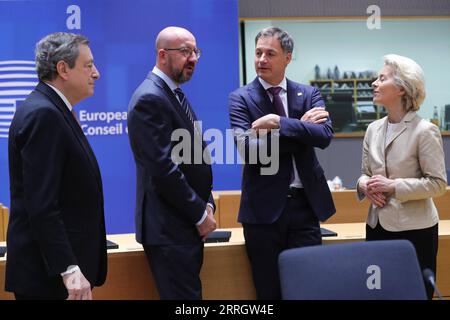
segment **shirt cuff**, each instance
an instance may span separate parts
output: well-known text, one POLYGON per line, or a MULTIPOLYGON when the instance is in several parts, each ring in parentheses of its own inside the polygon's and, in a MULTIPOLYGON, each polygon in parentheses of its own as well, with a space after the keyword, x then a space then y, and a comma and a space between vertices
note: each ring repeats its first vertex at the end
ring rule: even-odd
POLYGON ((63 277, 65 276, 73 273, 80 270, 80 269, 78 265, 70 265, 65 272, 61 273, 62 278, 63 277))
MULTIPOLYGON (((196 224, 196 226, 198 226, 202 224, 206 218, 208 213, 207 212, 206 208, 202 217, 196 224)), ((214 207, 211 203, 207 203, 207 206, 211 207, 211 208, 214 212, 214 207)))
POLYGON ((202 224, 203 223, 207 216, 207 211, 205 210, 203 215, 201 219, 196 223, 196 226, 198 226, 202 224))
POLYGON ((214 205, 210 203, 207 203, 207 207, 208 205, 212 210, 214 214, 215 208, 214 210, 214 205))

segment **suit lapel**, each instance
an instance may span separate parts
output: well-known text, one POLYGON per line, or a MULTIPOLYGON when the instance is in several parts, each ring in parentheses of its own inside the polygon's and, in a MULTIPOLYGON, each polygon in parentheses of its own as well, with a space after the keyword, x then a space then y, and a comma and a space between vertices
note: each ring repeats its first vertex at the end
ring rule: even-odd
MULTIPOLYGON (((150 72, 147 77, 147 78, 153 81, 157 86, 161 88, 171 102, 174 108, 177 113, 183 120, 187 127, 193 135, 195 139, 201 141, 204 150, 206 148, 206 144, 203 140, 201 132, 197 132, 197 130, 195 130, 191 121, 187 115, 183 110, 175 94, 166 83, 165 81, 151 71, 150 72)), ((197 120, 196 114, 191 106, 189 101, 186 96, 186 100, 191 110, 194 120, 194 121, 198 121, 197 120)))
MULTIPOLYGON (((160 87, 169 99, 178 115, 182 118, 188 128, 193 132, 194 130, 193 126, 191 121, 184 111, 182 109, 180 103, 177 98, 175 94, 169 87, 165 82, 165 81, 158 76, 156 75, 152 72, 150 72, 148 76, 148 78, 152 80, 158 87, 160 87)), ((195 122, 197 119, 195 113, 191 106, 189 102, 189 100, 187 100, 188 104, 191 109, 191 111, 195 122)))
POLYGON ((384 168, 386 167, 385 146, 386 133, 387 125, 387 118, 386 116, 380 124, 376 131, 376 135, 375 139, 376 143, 376 150, 382 160, 384 164, 384 168))
POLYGON ((300 119, 300 115, 304 114, 303 107, 303 99, 304 101, 303 93, 299 85, 287 79, 287 97, 288 105, 289 117, 292 118, 300 119))
POLYGON ((393 132, 393 133, 386 141, 385 145, 385 149, 387 149, 392 142, 401 134, 406 130, 406 124, 403 122, 402 122, 397 130, 398 131, 393 132))
POLYGON ((63 115, 67 123, 70 127, 78 141, 81 147, 84 151, 88 161, 91 165, 90 167, 94 175, 101 190, 102 188, 101 176, 98 164, 95 156, 89 143, 80 126, 74 117, 65 104, 55 91, 42 82, 40 82, 36 88, 36 90, 46 95, 49 99, 63 115))
POLYGON ((392 134, 390 138, 386 141, 386 148, 385 146, 386 150, 392 142, 396 139, 406 130, 409 123, 415 116, 416 114, 416 112, 408 112, 404 117, 401 122, 400 127, 397 131, 392 134))
MULTIPOLYGON (((256 106, 260 111, 264 115, 272 113, 276 113, 268 95, 264 88, 259 81, 257 77, 249 86, 249 94, 256 106)), ((288 79, 287 80, 287 98, 289 117, 292 118, 300 118, 300 116, 303 112, 303 93, 300 87, 296 84, 288 79)))
POLYGON ((251 98, 254 102, 257 109, 259 109, 260 113, 263 115, 274 113, 276 114, 276 111, 275 111, 272 103, 267 93, 264 89, 264 88, 259 81, 258 78, 254 78, 256 79, 251 83, 249 87, 248 92, 251 98))

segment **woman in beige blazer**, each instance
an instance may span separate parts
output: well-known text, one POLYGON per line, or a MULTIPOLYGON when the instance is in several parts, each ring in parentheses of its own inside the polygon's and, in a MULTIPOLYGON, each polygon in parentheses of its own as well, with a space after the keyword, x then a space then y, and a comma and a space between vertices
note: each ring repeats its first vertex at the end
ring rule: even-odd
MULTIPOLYGON (((366 132, 363 145, 362 166, 362 174, 357 183, 358 196, 360 200, 367 197, 371 202, 366 223, 366 240, 406 239, 412 242, 416 250, 421 269, 429 268, 436 274, 436 259, 438 247, 438 214, 432 198, 442 195, 446 189, 446 174, 442 138, 437 126, 423 119, 416 113, 425 97, 425 91, 423 71, 417 63, 408 58, 392 54, 384 57, 384 66, 381 70, 377 79, 372 83, 374 103, 384 106, 389 115, 370 124, 366 132)), ((433 288, 427 285, 427 294, 430 299, 433 293, 433 288)))

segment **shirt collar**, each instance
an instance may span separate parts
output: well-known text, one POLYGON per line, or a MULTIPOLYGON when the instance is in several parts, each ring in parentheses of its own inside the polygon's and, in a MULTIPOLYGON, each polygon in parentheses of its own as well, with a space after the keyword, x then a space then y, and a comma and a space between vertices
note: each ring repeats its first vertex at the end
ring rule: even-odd
POLYGON ((56 92, 63 101, 69 110, 70 111, 72 111, 73 107, 72 106, 68 100, 60 90, 55 87, 51 85, 47 82, 45 82, 46 84, 56 92))
POLYGON ((156 66, 155 65, 152 71, 154 74, 158 76, 165 81, 165 82, 169 87, 172 91, 173 91, 179 87, 179 85, 175 82, 162 71, 156 66))
POLYGON ((284 91, 285 93, 287 90, 287 81, 285 76, 283 79, 278 85, 274 86, 270 84, 264 80, 260 77, 258 77, 259 81, 266 91, 270 88, 273 87, 281 87, 284 91))

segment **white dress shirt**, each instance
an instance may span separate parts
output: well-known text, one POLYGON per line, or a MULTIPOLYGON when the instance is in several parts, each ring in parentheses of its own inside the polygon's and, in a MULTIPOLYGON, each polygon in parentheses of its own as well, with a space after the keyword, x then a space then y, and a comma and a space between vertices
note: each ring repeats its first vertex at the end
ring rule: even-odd
POLYGON ((61 91, 56 88, 48 83, 46 82, 45 82, 48 86, 54 90, 63 101, 70 111, 72 112, 73 108, 72 106, 68 100, 61 91))
MULTIPOLYGON (((272 87, 281 87, 282 89, 279 94, 280 97, 283 104, 283 106, 286 116, 289 117, 288 103, 287 98, 287 81, 285 76, 279 85, 275 86, 274 86, 268 83, 261 78, 258 78, 261 84, 264 88, 268 94, 271 101, 273 102, 273 95, 268 91, 267 90, 272 87)), ((292 156, 293 167, 294 171, 294 179, 291 184, 290 186, 292 187, 299 188, 303 188, 302 181, 301 183, 296 165, 294 156, 292 156)))

